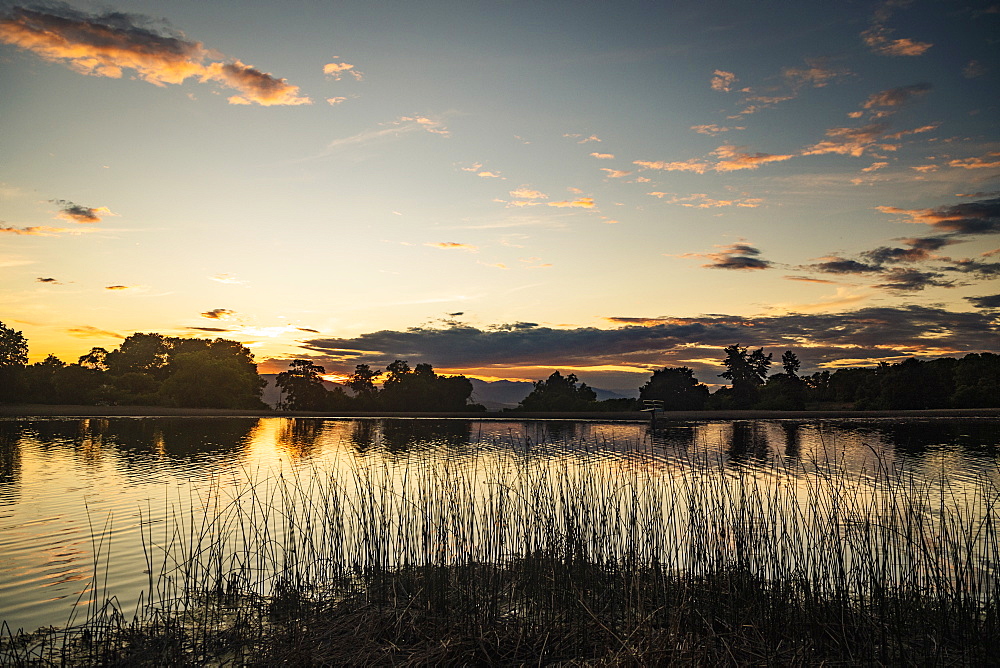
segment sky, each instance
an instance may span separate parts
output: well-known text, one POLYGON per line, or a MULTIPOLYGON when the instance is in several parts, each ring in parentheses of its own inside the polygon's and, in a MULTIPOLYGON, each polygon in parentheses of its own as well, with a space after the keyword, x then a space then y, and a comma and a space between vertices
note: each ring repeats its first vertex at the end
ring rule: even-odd
POLYGON ((291 359, 309 357, 336 378, 363 362, 379 368, 398 358, 488 380, 534 380, 560 369, 600 388, 636 388, 663 366, 691 366, 702 381, 717 384, 723 347, 732 344, 798 353, 804 372, 1000 349, 1000 104, 1000 3, 946 0, 809 2, 367 2, 350 1, 29 3, 0 0, 0 321, 26 335, 32 362, 53 354, 70 363, 96 346, 112 349, 133 332, 234 339, 251 348, 262 372, 281 372, 291 359))

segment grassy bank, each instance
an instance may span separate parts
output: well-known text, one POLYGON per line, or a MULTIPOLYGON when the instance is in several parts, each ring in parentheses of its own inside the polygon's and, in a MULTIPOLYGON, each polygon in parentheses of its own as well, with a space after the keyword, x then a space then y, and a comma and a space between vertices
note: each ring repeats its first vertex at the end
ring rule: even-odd
MULTIPOLYGON (((237 664, 542 665, 788 664, 928 663, 986 665, 1000 640, 998 497, 995 477, 955 486, 948 478, 918 479, 886 464, 852 474, 839 460, 775 465, 769 470, 734 468, 694 453, 685 465, 666 465, 639 451, 617 460, 538 456, 523 450, 471 464, 357 457, 340 467, 218 485, 208 495, 180 503, 171 524, 142 532, 151 580, 138 614, 120 609, 106 588, 97 593, 80 626, 28 635, 7 632, 0 655, 5 663, 91 665, 237 664)), ((97 541, 94 581, 101 590, 101 560, 113 559, 97 541)))

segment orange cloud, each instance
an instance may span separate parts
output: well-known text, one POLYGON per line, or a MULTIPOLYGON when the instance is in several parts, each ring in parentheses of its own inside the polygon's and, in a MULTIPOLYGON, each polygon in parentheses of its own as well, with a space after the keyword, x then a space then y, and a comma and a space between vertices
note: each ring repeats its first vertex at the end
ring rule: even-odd
POLYGON ((713 136, 725 132, 736 130, 745 130, 746 126, 721 127, 715 124, 705 124, 703 125, 699 125, 691 126, 689 129, 693 130, 698 133, 713 136))
POLYGON ((736 146, 723 145, 711 153, 722 159, 713 167, 716 172, 726 172, 747 169, 757 169, 760 165, 772 162, 778 162, 790 159, 795 156, 789 155, 781 155, 762 153, 751 154, 740 152, 736 146))
POLYGON ((609 168, 601 168, 601 171, 605 171, 609 178, 622 178, 632 174, 632 171, 627 171, 617 170, 609 168))
POLYGON ((548 196, 539 191, 530 189, 525 187, 523 187, 510 191, 510 195, 515 198, 522 199, 547 199, 548 196))
MULTIPOLYGON (((971 157, 969 158, 951 160, 948 164, 952 167, 958 167, 966 169, 983 169, 1000 168, 1000 160, 988 161, 980 157, 971 157)), ((1000 157, 1000 152, 987 153, 987 157, 994 158, 1000 157)))
POLYGON ((31 227, 18 228, 16 227, 0 227, 0 234, 8 234, 30 236, 56 236, 62 233, 79 231, 68 228, 60 228, 45 226, 33 226, 31 227))
POLYGON ((859 157, 885 134, 886 126, 881 123, 873 123, 857 128, 832 128, 826 132, 827 139, 812 146, 803 151, 802 155, 815 155, 832 154, 851 155, 855 157, 859 157))
POLYGON ((612 159, 616 156, 612 155, 614 154, 593 152, 588 155, 600 159, 612 159))
POLYGON ((69 328, 64 331, 71 335, 80 338, 117 338, 121 339, 125 338, 120 334, 115 332, 104 330, 90 326, 78 326, 80 327, 69 328))
POLYGON ((139 79, 155 85, 180 84, 190 78, 203 82, 214 81, 240 93, 228 99, 232 104, 289 105, 309 104, 312 100, 299 94, 299 88, 236 60, 229 62, 210 61, 216 55, 200 43, 187 40, 182 34, 151 30, 147 21, 138 22, 131 16, 120 13, 90 15, 65 7, 54 5, 45 9, 13 8, 0 22, 0 40, 31 52, 50 62, 61 62, 80 74, 121 79, 125 70, 133 70, 139 79))
POLYGON ((363 80, 363 74, 355 69, 354 65, 341 62, 331 62, 323 66, 323 73, 339 81, 345 74, 349 74, 359 81, 363 80))
POLYGON ((635 161, 632 163, 646 169, 650 169, 666 171, 688 171, 703 174, 711 168, 710 164, 704 161, 696 159, 692 159, 685 161, 675 161, 671 162, 657 161, 635 161))
POLYGON ((451 250, 478 251, 478 247, 470 244, 451 242, 437 242, 435 243, 425 243, 426 246, 447 250, 451 250))
POLYGON ((593 208, 596 206, 592 197, 584 197, 576 200, 568 201, 552 202, 548 203, 548 206, 564 208, 593 208))
POLYGON ((920 56, 934 45, 931 43, 916 41, 908 38, 894 39, 889 39, 888 35, 890 31, 883 29, 873 29, 861 34, 865 43, 875 52, 881 55, 894 56, 920 56))
POLYGON ((346 100, 346 97, 332 97, 325 100, 332 106, 340 104, 346 100))
POLYGON ((725 200, 714 199, 702 193, 697 193, 682 197, 668 193, 660 192, 650 192, 649 195, 662 199, 669 203, 691 208, 716 208, 734 206, 748 208, 755 208, 759 206, 764 202, 763 198, 740 198, 725 200))
POLYGON ((232 310, 223 308, 217 308, 201 313, 202 317, 210 319, 226 319, 236 314, 236 312, 232 310))
POLYGON ((876 171, 885 167, 890 163, 887 162, 874 162, 869 166, 861 169, 862 172, 869 172, 876 171))
POLYGON ((721 70, 715 70, 713 78, 711 80, 710 85, 712 89, 721 92, 730 92, 733 86, 738 80, 734 73, 721 70))
POLYGON ((76 204, 66 200, 51 200, 52 203, 59 205, 62 209, 56 218, 83 224, 98 223, 102 220, 101 215, 113 215, 108 207, 88 207, 76 204))

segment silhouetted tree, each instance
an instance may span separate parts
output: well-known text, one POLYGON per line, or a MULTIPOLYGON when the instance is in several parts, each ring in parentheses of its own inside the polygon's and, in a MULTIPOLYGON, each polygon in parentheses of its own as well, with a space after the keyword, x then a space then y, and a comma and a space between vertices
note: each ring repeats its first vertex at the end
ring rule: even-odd
POLYGON ((719 376, 732 382, 732 397, 735 408, 750 408, 754 402, 757 388, 764 383, 771 363, 772 355, 763 355, 763 347, 749 353, 746 347, 741 347, 737 343, 725 348, 726 357, 721 363, 728 369, 719 376))
POLYGON ((23 371, 27 363, 28 349, 28 342, 20 331, 16 331, 0 322, 0 402, 12 402, 17 400, 18 396, 17 388, 23 371))
POLYGON ((435 374, 431 365, 424 363, 418 364, 411 370, 406 361, 396 360, 385 369, 388 375, 380 395, 383 406, 389 410, 400 411, 463 411, 477 408, 477 405, 469 405, 468 401, 473 391, 472 383, 465 376, 454 376, 448 377, 435 374))
POLYGON ((227 355, 210 347, 204 349, 172 355, 169 364, 170 374, 158 388, 158 403, 171 406, 201 408, 244 409, 264 408, 264 404, 260 401, 261 381, 254 366, 251 371, 240 359, 241 355, 227 355))
POLYGON ((782 354, 781 363, 785 373, 789 376, 797 377, 797 373, 800 367, 800 362, 794 352, 789 349, 782 354))
POLYGON ((651 377, 640 389, 640 400, 661 400, 665 410, 699 410, 704 408, 709 396, 709 389, 694 377, 693 370, 687 367, 664 368, 654 371, 651 377))
POLYGON ((577 386, 578 379, 573 373, 563 377, 559 371, 555 371, 544 381, 535 381, 533 391, 520 402, 517 410, 528 411, 578 411, 592 409, 597 397, 596 393, 584 383, 577 386))
POLYGON ((289 369, 278 374, 275 383, 285 396, 279 401, 278 407, 286 410, 323 410, 327 404, 326 390, 323 385, 322 375, 326 373, 324 367, 316 365, 309 359, 296 359, 291 362, 289 369))
POLYGON ((358 364, 346 383, 347 387, 353 391, 355 395, 354 399, 360 409, 374 408, 377 400, 378 390, 375 386, 375 380, 382 374, 381 370, 374 372, 368 364, 358 364))

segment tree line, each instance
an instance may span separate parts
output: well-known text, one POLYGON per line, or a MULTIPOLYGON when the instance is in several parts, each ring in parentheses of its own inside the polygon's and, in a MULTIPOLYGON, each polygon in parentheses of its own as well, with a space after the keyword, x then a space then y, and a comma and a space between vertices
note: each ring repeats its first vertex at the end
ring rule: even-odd
MULTIPOLYGON (((647 401, 659 401, 665 410, 757 409, 790 410, 830 407, 869 410, 1000 407, 1000 354, 982 353, 923 361, 913 358, 898 363, 818 371, 810 375, 799 375, 801 363, 791 349, 780 355, 780 372, 770 373, 774 354, 734 344, 725 348, 718 376, 730 383, 712 392, 687 366, 657 369, 639 390, 639 399, 597 399, 597 393, 571 373, 564 376, 559 370, 534 384, 530 393, 512 410, 521 412, 630 411, 639 409, 647 401)), ((261 396, 266 383, 259 375, 252 353, 240 343, 223 339, 177 338, 154 333, 133 333, 112 351, 96 347, 73 363, 65 363, 53 355, 28 365, 28 343, 22 334, 0 323, 0 402, 94 405, 153 405, 200 408, 265 409, 261 396)), ((438 412, 485 411, 484 406, 472 402, 473 385, 467 377, 437 375, 430 364, 410 365, 398 359, 381 371, 360 363, 342 386, 325 387, 325 369, 308 359, 296 359, 276 377, 279 409, 322 411, 393 411, 438 412)))

